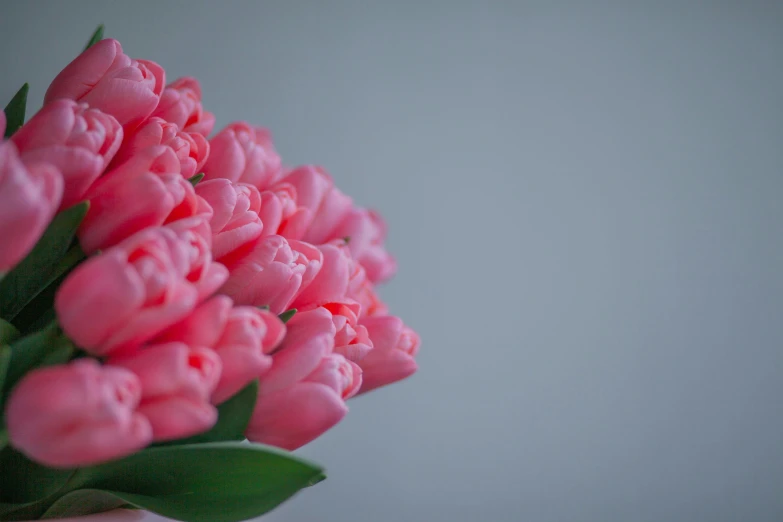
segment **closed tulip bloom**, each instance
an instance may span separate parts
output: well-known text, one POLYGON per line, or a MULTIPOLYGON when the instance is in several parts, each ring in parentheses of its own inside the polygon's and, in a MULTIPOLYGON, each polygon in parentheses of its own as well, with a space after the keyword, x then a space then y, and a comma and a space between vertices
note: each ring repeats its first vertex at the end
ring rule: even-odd
POLYGON ((308 286, 301 291, 291 306, 301 310, 321 306, 328 303, 344 301, 347 297, 349 282, 353 267, 353 263, 344 242, 340 243, 324 244, 317 247, 322 255, 322 267, 308 286))
POLYGON ((309 285, 303 289, 290 306, 304 312, 322 306, 331 313, 336 329, 334 351, 353 361, 361 360, 373 346, 365 328, 357 323, 362 305, 349 298, 348 292, 352 277, 356 277, 355 265, 344 241, 340 241, 330 244, 325 244, 318 247, 323 257, 322 267, 309 285))
POLYGON ((332 318, 336 328, 334 352, 343 356, 350 361, 357 362, 363 360, 372 349, 374 345, 365 326, 359 323, 359 316, 360 304, 346 300, 345 302, 330 303, 322 306, 332 314, 332 318))
POLYGON ((288 332, 281 347, 273 356, 274 361, 271 369, 261 380, 257 402, 246 433, 249 440, 277 446, 289 450, 293 450, 313 440, 339 422, 347 412, 345 399, 353 395, 361 385, 361 371, 358 366, 331 352, 335 331, 329 311, 319 308, 314 310, 295 315, 288 323, 288 332))
POLYGON ((255 379, 261 377, 271 368, 273 361, 270 354, 278 347, 286 332, 285 324, 275 314, 255 307, 238 306, 231 309, 221 336, 213 348, 222 361, 223 369, 220 380, 212 396, 213 403, 218 404, 231 397, 255 379))
POLYGON ((178 261, 185 278, 197 289, 199 302, 211 295, 227 281, 228 271, 225 266, 213 260, 211 248, 211 232, 208 215, 201 215, 179 220, 167 225, 169 229, 174 231, 184 248, 181 252, 185 252, 185 257, 178 261))
POLYGON ((284 176, 280 183, 290 184, 295 189, 297 210, 281 224, 279 234, 292 239, 299 239, 316 244, 324 243, 334 238, 333 232, 352 208, 352 200, 336 188, 330 175, 321 167, 308 165, 296 168, 284 176))
POLYGON ((233 122, 223 129, 210 140, 210 155, 204 167, 205 179, 223 178, 252 185, 261 190, 268 188, 279 176, 281 169, 281 161, 273 145, 270 132, 264 128, 252 126, 244 122, 233 122))
POLYGON ((5 414, 10 444, 36 462, 55 468, 92 465, 136 452, 152 441, 152 428, 147 419, 137 411, 142 393, 141 383, 133 373, 121 368, 102 366, 92 359, 79 359, 68 365, 38 368, 25 375, 13 390, 7 405, 5 414))
POLYGON ((376 211, 360 208, 353 208, 345 217, 333 232, 331 239, 346 238, 350 239, 348 245, 352 255, 364 268, 368 279, 374 283, 386 281, 393 276, 397 268, 395 259, 385 248, 384 244, 386 236, 386 225, 382 218, 376 211))
POLYGON ((165 72, 158 64, 145 60, 134 60, 125 55, 119 42, 112 39, 106 39, 98 42, 83 52, 61 71, 50 85, 46 93, 44 103, 48 104, 57 99, 64 98, 82 102, 113 116, 127 130, 132 129, 150 116, 157 106, 165 85, 165 72))
POLYGON ((211 208, 196 194, 192 185, 178 173, 179 162, 171 148, 163 146, 154 146, 145 149, 99 179, 85 194, 85 199, 90 200, 90 208, 78 231, 81 247, 88 253, 107 248, 144 229, 200 214, 211 214, 211 208))
POLYGON ((221 360, 211 349, 200 347, 191 347, 182 343, 167 343, 167 344, 147 346, 133 354, 125 357, 110 358, 109 364, 127 369, 137 376, 141 385, 141 401, 136 410, 147 418, 152 428, 152 438, 156 441, 172 440, 198 434, 211 428, 217 420, 217 411, 209 399, 219 380, 221 371, 221 360))
POLYGON ((161 344, 174 341, 192 345, 214 347, 221 336, 233 305, 232 299, 224 295, 216 295, 201 303, 188 315, 162 332, 151 341, 156 344, 161 344))
POLYGON ((64 178, 64 189, 61 207, 65 208, 79 201, 93 182, 103 173, 118 151, 123 138, 123 129, 114 117, 95 108, 89 108, 87 104, 65 99, 61 99, 46 105, 15 133, 11 138, 18 148, 24 162, 47 162, 58 168, 64 178))
MULTIPOLYGON (((367 316, 382 315, 388 315, 388 309, 385 304, 378 295, 374 285, 367 277, 364 267, 350 256, 352 264, 347 293, 349 300, 356 302, 360 305, 358 316, 360 319, 367 316)), ((347 244, 342 241, 346 249, 347 244)), ((339 242, 339 240, 335 240, 333 243, 339 242)))
POLYGON ((169 224, 181 220, 191 218, 204 218, 208 221, 211 217, 213 212, 211 206, 201 197, 197 195, 193 186, 190 182, 183 177, 179 175, 166 174, 161 176, 170 194, 173 196, 175 205, 164 221, 164 224, 169 224))
POLYGON ((180 199, 185 188, 177 179, 178 160, 172 150, 166 147, 159 146, 146 149, 142 153, 109 172, 90 188, 85 197, 90 203, 90 208, 79 229, 78 234, 82 248, 88 253, 107 248, 123 240, 138 231, 163 224, 180 199))
POLYGON ((158 145, 163 145, 170 148, 175 152, 180 164, 179 172, 186 178, 190 178, 199 172, 209 155, 209 143, 202 134, 182 131, 175 124, 158 117, 152 117, 147 120, 139 127, 127 136, 115 158, 115 163, 120 163, 137 154, 145 148, 158 145))
POLYGON ((260 238, 248 246, 220 259, 229 270, 230 276, 220 292, 233 298, 238 305, 269 306, 273 313, 278 314, 286 311, 298 292, 312 281, 321 266, 323 256, 316 247, 302 242, 288 241, 281 236, 274 235, 260 238))
POLYGON ((359 393, 364 393, 372 390, 398 381, 408 377, 417 371, 418 367, 415 358, 419 348, 420 342, 419 336, 411 329, 404 324, 400 318, 392 316, 376 316, 363 319, 360 323, 365 326, 373 343, 373 349, 358 363, 363 371, 363 384, 359 393))
POLYGON ((272 365, 271 352, 281 343, 286 331, 285 325, 278 316, 268 311, 254 307, 234 306, 230 298, 223 295, 217 295, 199 305, 187 318, 172 326, 155 338, 154 343, 178 341, 193 346, 201 346, 212 348, 221 359, 222 369, 220 379, 212 395, 212 402, 217 405, 231 397, 255 379, 263 375, 272 365))
POLYGON ((281 225, 296 212, 296 193, 295 189, 291 184, 279 183, 273 187, 260 193, 261 203, 258 213, 260 219, 264 226, 262 235, 278 235, 281 225))
POLYGON ((213 256, 218 259, 252 242, 262 235, 262 231, 265 227, 259 215, 262 203, 259 191, 251 185, 232 182, 226 179, 214 179, 200 182, 196 188, 196 193, 208 203, 213 211, 210 225, 212 230, 213 256))
POLYGON ((388 315, 389 310, 387 305, 383 301, 377 293, 374 285, 368 281, 364 281, 363 284, 353 291, 349 290, 349 296, 361 305, 359 318, 375 316, 381 316, 388 315))
POLYGON ((63 190, 63 182, 62 177, 56 168, 46 163, 37 163, 23 164, 13 143, 4 141, 0 146, 0 236, 2 240, 0 251, 0 272, 7 271, 17 264, 29 253, 43 233, 53 217, 60 203, 63 190))
POLYGON ((282 344, 273 356, 273 369, 264 377, 260 388, 263 394, 270 394, 288 387, 304 379, 316 369, 324 357, 332 353, 334 336, 336 332, 331 315, 328 311, 322 308, 295 314, 286 324, 287 332, 282 344))
POLYGON ((333 353, 323 358, 317 369, 306 378, 305 381, 323 384, 327 386, 344 401, 356 395, 362 386, 362 377, 363 371, 359 365, 347 359, 341 355, 333 353))
POLYGON ((166 86, 161 96, 160 101, 153 115, 175 124, 178 128, 190 133, 198 133, 205 137, 211 133, 216 119, 213 114, 202 109, 202 92, 199 82, 193 77, 184 77, 178 79, 166 86))
POLYGON ((131 351, 189 314, 195 307, 200 297, 200 286, 189 279, 197 268, 196 279, 201 279, 201 288, 205 287, 204 280, 211 281, 215 276, 206 277, 202 270, 204 263, 193 250, 193 246, 182 240, 175 231, 162 227, 143 230, 97 256, 90 258, 78 266, 63 282, 55 297, 55 307, 60 325, 68 336, 83 349, 95 355, 103 356, 115 352, 131 351), (201 266, 191 266, 192 261, 201 266))

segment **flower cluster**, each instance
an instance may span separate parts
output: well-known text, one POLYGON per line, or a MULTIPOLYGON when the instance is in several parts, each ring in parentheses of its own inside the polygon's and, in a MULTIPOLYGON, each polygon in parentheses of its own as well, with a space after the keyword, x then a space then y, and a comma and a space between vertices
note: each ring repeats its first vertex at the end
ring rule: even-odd
POLYGON ((77 348, 76 359, 31 370, 12 389, 3 412, 11 445, 32 459, 52 467, 82 466, 129 455, 155 442, 181 439, 207 431, 218 421, 218 406, 258 380, 257 400, 245 436, 250 440, 293 450, 317 437, 345 417, 347 399, 414 374, 420 338, 379 300, 375 287, 395 274, 396 263, 384 246, 386 227, 378 213, 358 206, 338 188, 326 170, 318 166, 284 167, 267 129, 236 121, 211 136, 216 118, 203 108, 199 82, 189 77, 166 84, 164 69, 151 61, 130 59, 116 40, 105 39, 86 49, 55 78, 46 93, 43 108, 0 145, 0 272, 10 271, 30 253, 56 214, 84 201, 90 205, 77 230, 78 244, 87 256, 58 286, 54 299, 57 326, 77 348))

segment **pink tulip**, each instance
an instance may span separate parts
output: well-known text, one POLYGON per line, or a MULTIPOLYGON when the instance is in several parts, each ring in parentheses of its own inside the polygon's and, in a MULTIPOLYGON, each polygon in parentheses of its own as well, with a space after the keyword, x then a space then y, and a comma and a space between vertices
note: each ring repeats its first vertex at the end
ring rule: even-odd
POLYGON ((358 324, 360 305, 354 302, 347 301, 342 303, 330 303, 323 306, 331 313, 336 330, 334 352, 353 362, 358 362, 364 359, 373 348, 373 343, 365 326, 358 324))
POLYGON ((234 183, 226 179, 214 179, 200 182, 196 188, 196 193, 206 201, 213 209, 213 213, 210 223, 212 230, 213 256, 218 259, 254 241, 261 236, 264 226, 258 214, 261 208, 261 197, 257 189, 251 185, 240 183, 234 183))
POLYGON ((343 238, 349 238, 349 247, 353 257, 363 266, 370 281, 374 283, 385 281, 392 277, 396 271, 396 260, 385 250, 384 243, 386 235, 386 225, 380 215, 374 211, 361 208, 353 208, 345 217, 337 228, 333 231, 330 239, 343 238))
POLYGON ((0 236, 3 242, 0 251, 0 273, 9 270, 23 259, 34 246, 43 233, 53 217, 60 203, 63 190, 63 182, 62 177, 56 168, 46 163, 32 163, 25 166, 19 158, 15 145, 10 142, 2 142, 0 146, 0 236))
POLYGON ((305 241, 316 244, 326 243, 331 239, 339 238, 343 240, 343 236, 337 236, 334 232, 337 226, 348 213, 352 206, 352 199, 333 186, 324 198, 315 214, 302 239, 305 241))
MULTIPOLYGON (((368 280, 364 268, 352 259, 352 269, 348 284, 347 297, 352 301, 357 302, 360 306, 358 317, 361 318, 369 316, 384 315, 388 315, 388 309, 384 302, 380 299, 372 282, 368 280)), ((347 244, 343 243, 347 247, 347 244)))
POLYGON ((278 183, 273 187, 260 193, 261 201, 260 209, 258 213, 261 221, 264 225, 262 235, 278 235, 281 224, 287 220, 296 213, 297 209, 296 204, 296 190, 292 185, 285 183, 278 183))
POLYGON ((378 295, 373 284, 367 279, 365 269, 351 258, 353 262, 353 266, 349 281, 347 295, 350 300, 359 303, 360 309, 358 316, 360 319, 367 316, 388 315, 388 308, 378 295))
POLYGON ((221 336, 226 324, 233 305, 231 298, 223 295, 216 295, 202 303, 187 316, 180 321, 172 325, 154 338, 151 342, 157 344, 172 342, 181 342, 191 346, 195 345, 214 348, 221 336))
POLYGON ((61 99, 48 104, 36 114, 11 137, 19 150, 24 162, 47 162, 58 168, 64 177, 64 190, 61 207, 68 207, 77 202, 106 168, 118 150, 123 138, 123 130, 115 118, 94 108, 88 108, 87 104, 65 99, 61 99))
POLYGON ((159 343, 177 341, 193 346, 202 346, 214 349, 222 361, 222 372, 216 388, 212 395, 212 403, 218 404, 231 397, 252 381, 265 373, 272 364, 271 352, 279 345, 285 334, 286 329, 284 323, 275 315, 270 312, 253 307, 239 306, 233 307, 230 297, 218 295, 203 303, 186 318, 172 326, 155 338, 154 342, 159 343))
POLYGON ((204 202, 196 196, 193 186, 179 174, 179 162, 171 148, 161 146, 147 147, 118 167, 107 173, 92 186, 85 196, 90 202, 90 208, 79 230, 80 243, 85 252, 89 253, 112 246, 143 229, 204 212, 212 212, 204 202))
POLYGON ((220 259, 223 264, 229 269, 230 276, 220 292, 233 298, 238 305, 269 306, 272 313, 279 314, 286 310, 298 292, 312 281, 321 266, 323 256, 315 246, 296 241, 289 242, 281 236, 274 235, 260 238, 246 247, 220 259))
POLYGON ((230 124, 210 140, 211 153, 203 169, 207 179, 223 178, 252 185, 260 190, 264 190, 274 182, 280 173, 281 165, 280 158, 274 148, 269 130, 258 127, 254 127, 244 122, 236 122, 230 124))
POLYGON ((214 426, 218 416, 216 408, 208 401, 220 378, 221 360, 213 350, 201 347, 190 347, 182 343, 169 343, 145 347, 130 356, 109 359, 109 364, 127 369, 137 376, 141 384, 141 402, 136 410, 148 419, 151 426, 153 440, 162 441, 183 438, 203 432, 214 426))
POLYGON ((227 281, 228 271, 224 265, 213 261, 211 246, 211 230, 209 224, 209 216, 202 215, 179 220, 168 224, 167 228, 175 231, 179 240, 186 246, 185 252, 187 257, 182 261, 181 266, 186 279, 197 288, 199 301, 211 295, 227 281))
MULTIPOLYGON (((367 300, 364 294, 371 285, 367 279, 364 268, 352 258, 347 241, 340 239, 318 246, 323 256, 322 268, 312 282, 297 297, 292 306, 298 309, 306 309, 331 303, 343 303, 362 304, 367 300)), ((364 310, 359 310, 358 316, 365 315, 364 310)))
POLYGON ((347 296, 349 282, 353 269, 353 262, 350 257, 350 253, 344 242, 333 244, 325 244, 317 247, 322 255, 322 266, 310 284, 302 290, 292 304, 292 307, 302 310, 309 309, 335 302, 343 302, 347 296))
POLYGON ((252 381, 267 372, 273 364, 271 353, 281 342, 286 332, 286 325, 273 313, 253 307, 239 306, 232 309, 220 338, 214 348, 221 359, 223 366, 221 377, 212 397, 213 403, 218 404, 231 397, 252 381))
POLYGON ((162 94, 159 103, 153 115, 162 118, 167 121, 174 124, 179 128, 187 132, 200 134, 205 137, 211 133, 216 119, 213 114, 203 110, 201 102, 202 94, 200 84, 194 77, 182 77, 167 85, 162 94))
POLYGON ((179 130, 176 124, 168 122, 162 118, 152 117, 147 120, 139 127, 128 135, 120 149, 115 160, 115 165, 122 163, 148 147, 162 145, 169 147, 175 152, 180 164, 179 171, 186 179, 196 175, 204 164, 209 154, 209 143, 203 135, 179 130))
POLYGON ((273 356, 273 366, 269 373, 265 375, 260 387, 261 393, 268 395, 286 388, 302 380, 315 371, 323 358, 332 353, 334 336, 336 332, 331 315, 328 311, 322 308, 295 314, 287 323, 287 332, 282 344, 273 356))
POLYGON ((408 377, 417 371, 418 367, 414 358, 418 351, 420 343, 418 335, 411 329, 403 324, 402 320, 393 316, 377 316, 364 318, 361 323, 367 330, 374 346, 372 350, 358 363, 363 371, 363 383, 359 393, 364 393, 385 385, 393 383, 408 377))
POLYGON ((349 298, 348 292, 351 276, 355 276, 355 266, 344 240, 330 244, 326 244, 318 247, 323 257, 321 268, 309 285, 301 291, 290 307, 304 312, 322 306, 330 312, 336 329, 334 345, 334 351, 353 361, 360 361, 372 348, 372 344, 365 328, 358 324, 361 305, 349 298))
POLYGON ((204 259, 198 259, 193 247, 173 230, 163 227, 143 230, 99 255, 90 258, 78 266, 63 282, 55 296, 55 308, 60 324, 67 335, 84 350, 100 356, 115 352, 128 352, 186 316, 194 309, 203 290, 221 279, 203 268, 206 263, 204 259), (194 263, 203 270, 194 273, 194 263), (195 285, 191 277, 197 280, 195 285))
POLYGON ((323 168, 309 165, 296 168, 285 175, 279 182, 293 187, 296 197, 296 211, 280 225, 280 234, 292 239, 300 239, 304 236, 312 222, 319 207, 333 185, 333 180, 323 168))
POLYGON ((338 354, 331 354, 323 358, 316 371, 306 378, 306 382, 315 382, 327 385, 337 394, 341 397, 344 401, 356 395, 362 386, 362 370, 360 366, 353 362, 338 354))
POLYGON ((133 60, 123 53, 119 42, 112 39, 106 39, 98 42, 82 53, 61 71, 50 85, 46 93, 44 103, 47 104, 59 98, 65 98, 83 102, 113 116, 127 130, 134 128, 151 114, 157 106, 165 84, 165 73, 162 67, 153 62, 144 60, 133 60))
POLYGON ((294 300, 291 307, 301 311, 310 310, 317 307, 325 307, 332 315, 336 330, 334 351, 353 361, 361 360, 373 346, 365 328, 357 324, 361 307, 359 303, 349 298, 348 291, 352 276, 356 277, 355 265, 343 240, 332 244, 326 244, 318 247, 323 257, 322 267, 309 285, 294 300))
POLYGON ((349 296, 361 305, 359 318, 367 317, 388 315, 388 308, 378 295, 373 284, 368 281, 364 281, 363 284, 354 290, 349 290, 349 296))
POLYGON ((137 411, 142 393, 140 381, 134 374, 121 368, 100 365, 93 359, 79 359, 68 365, 40 368, 27 373, 13 390, 6 407, 6 421, 10 442, 17 449, 32 459, 50 467, 72 467, 90 465, 120 457, 136 452, 152 441, 152 430, 149 421, 137 411))
POLYGON ((296 194, 297 211, 280 226, 280 235, 292 239, 300 239, 316 244, 324 243, 335 237, 333 231, 350 211, 352 203, 350 198, 345 195, 336 188, 331 177, 323 168, 314 166, 301 166, 288 173, 281 181, 294 187, 296 194))
POLYGON ((296 314, 288 323, 288 332, 281 347, 273 356, 274 361, 271 369, 262 377, 256 406, 246 433, 249 440, 277 446, 289 450, 295 449, 313 440, 339 422, 348 411, 344 401, 358 390, 361 384, 361 371, 358 366, 331 352, 335 331, 330 313, 321 307, 310 311, 296 314))

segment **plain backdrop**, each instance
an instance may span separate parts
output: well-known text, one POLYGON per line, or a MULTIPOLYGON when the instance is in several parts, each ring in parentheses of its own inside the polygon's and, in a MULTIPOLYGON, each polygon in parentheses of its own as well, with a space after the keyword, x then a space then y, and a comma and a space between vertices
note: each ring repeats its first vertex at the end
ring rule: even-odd
POLYGON ((50 79, 80 51, 98 22, 132 55, 163 64, 170 79, 189 74, 201 79, 206 107, 217 115, 218 127, 239 118, 271 128, 286 164, 323 164, 356 202, 381 210, 389 225, 388 248, 399 258, 399 276, 381 292, 393 310, 421 334, 420 372, 409 380, 350 402, 351 412, 339 426, 299 452, 326 465, 330 477, 264 519, 274 522, 529 521, 660 522, 783 521, 783 2, 748 2, 274 1, 4 1, 0 2, 0 100, 4 104, 24 81, 30 82, 31 108, 37 109, 50 79))

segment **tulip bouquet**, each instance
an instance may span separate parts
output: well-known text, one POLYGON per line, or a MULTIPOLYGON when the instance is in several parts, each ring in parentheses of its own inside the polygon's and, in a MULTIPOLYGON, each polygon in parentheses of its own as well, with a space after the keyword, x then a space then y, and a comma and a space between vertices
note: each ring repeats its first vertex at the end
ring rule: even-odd
POLYGON ((131 59, 99 27, 85 50, 60 72, 47 89, 42 109, 25 122, 26 84, 0 116, 0 249, 0 520, 27 520, 76 516, 122 508, 141 509, 184 521, 240 521, 263 514, 325 476, 321 467, 290 454, 339 422, 347 413, 346 400, 415 373, 418 336, 387 310, 375 287, 393 275, 396 263, 384 247, 385 225, 377 213, 353 204, 321 166, 283 167, 267 130, 242 122, 232 123, 210 137, 216 118, 202 107, 201 87, 193 77, 166 83, 164 69, 152 61, 131 59))

